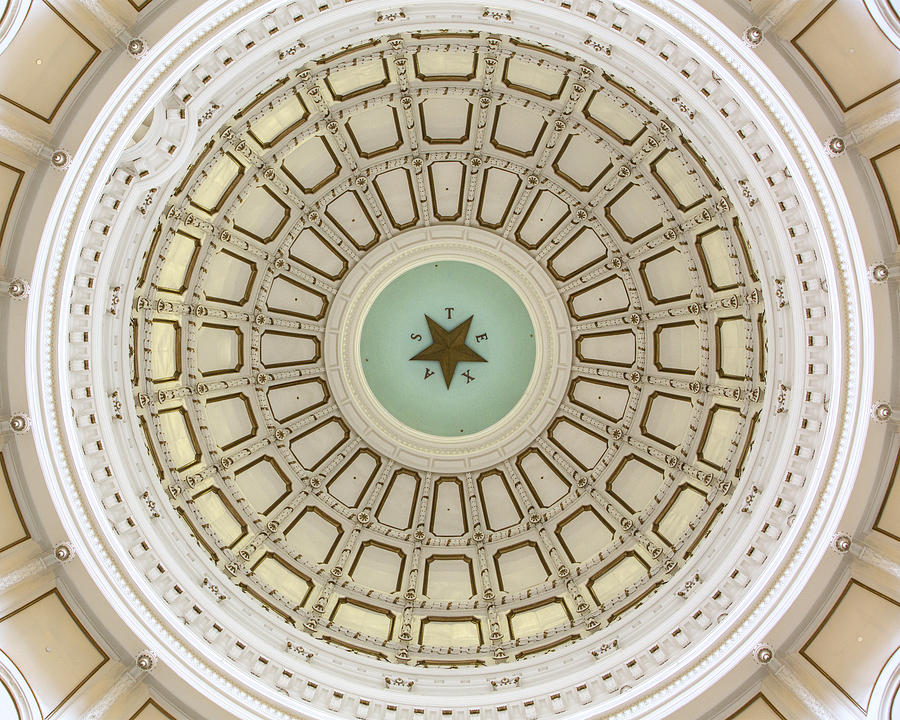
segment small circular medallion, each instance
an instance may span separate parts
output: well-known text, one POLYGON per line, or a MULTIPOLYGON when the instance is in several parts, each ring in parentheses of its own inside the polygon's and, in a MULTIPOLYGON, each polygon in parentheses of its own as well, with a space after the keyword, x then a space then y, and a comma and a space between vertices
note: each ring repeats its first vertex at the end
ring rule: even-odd
POLYGON ((346 277, 333 301, 326 325, 324 351, 329 388, 346 421, 374 449, 407 466, 435 472, 462 472, 481 469, 502 461, 529 445, 552 419, 564 395, 571 366, 572 338, 565 306, 551 279, 532 257, 513 242, 483 230, 453 226, 440 226, 401 234, 365 255, 346 277))
POLYGON ((373 395, 389 414, 416 431, 443 437, 466 435, 481 431, 504 418, 525 394, 535 369, 535 330, 525 304, 509 284, 494 272, 473 263, 454 261, 427 262, 411 269, 390 282, 375 299, 363 322, 360 345, 363 374, 373 395))

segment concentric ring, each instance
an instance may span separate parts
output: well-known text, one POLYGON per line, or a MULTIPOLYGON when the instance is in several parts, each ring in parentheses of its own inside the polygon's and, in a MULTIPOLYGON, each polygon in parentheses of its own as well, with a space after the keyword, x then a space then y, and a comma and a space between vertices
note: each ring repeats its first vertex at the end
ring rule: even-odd
POLYGON ((373 448, 402 464, 436 473, 472 472, 500 463, 529 445, 553 418, 566 391, 571 366, 572 344, 569 322, 563 301, 546 272, 525 251, 501 237, 482 229, 456 226, 440 226, 406 232, 370 251, 347 275, 333 301, 326 328, 324 354, 330 389, 346 420, 373 448), (514 289, 528 310, 537 337, 534 371, 523 396, 502 420, 481 431, 457 437, 441 437, 417 431, 397 421, 378 402, 366 382, 358 351, 363 324, 369 309, 382 288, 404 272, 427 262, 454 260, 476 264, 497 274, 514 289))

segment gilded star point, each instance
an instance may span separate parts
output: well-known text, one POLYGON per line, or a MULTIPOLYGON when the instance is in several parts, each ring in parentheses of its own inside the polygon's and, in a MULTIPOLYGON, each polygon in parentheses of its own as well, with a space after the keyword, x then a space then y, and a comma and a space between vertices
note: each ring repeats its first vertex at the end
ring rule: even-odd
POLYGON ((425 313, 425 316, 432 339, 432 344, 411 358, 410 361, 437 361, 440 365, 446 386, 449 390, 458 362, 486 362, 488 361, 465 343, 474 314, 451 330, 447 330, 425 313))

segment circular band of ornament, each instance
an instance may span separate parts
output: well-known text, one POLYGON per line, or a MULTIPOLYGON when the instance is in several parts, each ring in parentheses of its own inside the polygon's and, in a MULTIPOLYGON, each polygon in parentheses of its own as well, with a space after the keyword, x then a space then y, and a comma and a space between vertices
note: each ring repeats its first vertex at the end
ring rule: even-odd
POLYGON ((325 332, 324 355, 329 388, 345 419, 358 434, 376 450, 402 464, 421 470, 444 473, 470 472, 496 465, 529 445, 554 416, 565 393, 571 368, 572 342, 569 320, 564 304, 550 277, 528 253, 498 235, 476 228, 447 226, 412 230, 395 237, 370 252, 351 270, 334 299, 325 332), (522 397, 501 420, 480 431, 458 437, 431 435, 403 424, 383 408, 366 382, 359 351, 363 324, 376 297, 392 281, 412 268, 439 261, 461 261, 477 265, 497 275, 515 291, 528 311, 536 339, 534 371, 522 397))

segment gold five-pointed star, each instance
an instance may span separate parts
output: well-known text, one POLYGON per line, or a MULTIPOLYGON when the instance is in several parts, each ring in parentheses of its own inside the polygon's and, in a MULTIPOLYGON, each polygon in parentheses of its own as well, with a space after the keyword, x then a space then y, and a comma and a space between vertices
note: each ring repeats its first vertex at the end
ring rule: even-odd
POLYGON ((432 339, 432 344, 414 356, 409 360, 432 361, 439 361, 446 385, 449 389, 458 362, 487 362, 484 358, 466 345, 466 339, 473 316, 470 317, 451 330, 446 330, 426 314, 426 318, 432 339))

